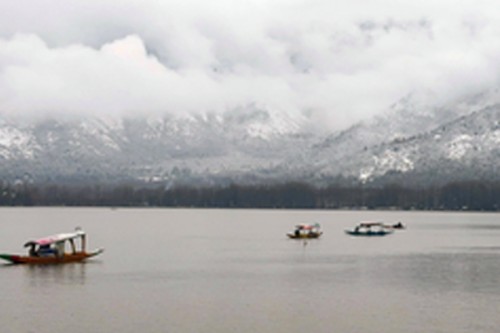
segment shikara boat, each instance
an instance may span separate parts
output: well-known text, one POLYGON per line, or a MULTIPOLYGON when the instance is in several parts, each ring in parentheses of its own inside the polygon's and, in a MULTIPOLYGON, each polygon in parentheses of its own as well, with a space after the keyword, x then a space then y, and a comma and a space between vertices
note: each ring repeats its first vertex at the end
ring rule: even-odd
POLYGON ((103 249, 98 249, 88 252, 86 250, 86 235, 84 231, 77 227, 73 233, 64 233, 29 241, 23 246, 29 248, 28 255, 4 254, 0 254, 0 258, 14 264, 57 264, 82 261, 100 254, 103 252, 103 249))
POLYGON ((345 230, 348 235, 357 236, 384 236, 393 233, 393 227, 386 225, 381 222, 362 222, 353 229, 345 230))
POLYGON ((302 224, 296 225, 294 230, 290 232, 286 233, 288 237, 294 239, 306 239, 319 238, 322 234, 323 233, 320 229, 320 224, 316 223, 317 224, 302 224))

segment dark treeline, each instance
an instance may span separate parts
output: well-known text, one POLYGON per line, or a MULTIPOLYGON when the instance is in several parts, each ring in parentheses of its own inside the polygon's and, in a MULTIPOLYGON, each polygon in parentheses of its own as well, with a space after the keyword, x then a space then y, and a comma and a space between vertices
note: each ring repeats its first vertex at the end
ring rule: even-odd
POLYGON ((500 182, 485 183, 481 182, 458 182, 439 187, 422 189, 413 189, 392 185, 376 188, 363 186, 351 187, 332 186, 319 188, 307 184, 290 182, 285 184, 262 186, 253 186, 233 185, 225 187, 208 187, 204 188, 180 187, 170 189, 132 186, 127 185, 117 186, 87 186, 47 185, 39 186, 22 184, 14 185, 3 185, 0 189, 0 205, 5 206, 124 206, 189 207, 250 208, 302 208, 339 209, 343 208, 425 210, 457 210, 496 211, 500 210, 500 182))

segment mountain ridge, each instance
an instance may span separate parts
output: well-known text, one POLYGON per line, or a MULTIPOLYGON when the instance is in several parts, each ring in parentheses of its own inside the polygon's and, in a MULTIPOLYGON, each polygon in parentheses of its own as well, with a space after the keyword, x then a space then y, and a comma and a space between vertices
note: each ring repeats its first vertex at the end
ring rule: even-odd
POLYGON ((146 184, 205 186, 235 184, 264 184, 297 181, 323 186, 341 182, 377 186, 390 183, 403 184, 409 186, 430 186, 456 180, 483 180, 500 179, 497 167, 500 161, 500 113, 499 92, 495 91, 435 107, 420 103, 421 96, 410 96, 395 104, 384 114, 337 132, 321 132, 306 115, 291 115, 252 105, 231 112, 122 118, 100 117, 38 119, 32 122, 20 122, 6 117, 0 118, 0 178, 6 181, 23 180, 37 183, 56 182, 134 182, 146 184))

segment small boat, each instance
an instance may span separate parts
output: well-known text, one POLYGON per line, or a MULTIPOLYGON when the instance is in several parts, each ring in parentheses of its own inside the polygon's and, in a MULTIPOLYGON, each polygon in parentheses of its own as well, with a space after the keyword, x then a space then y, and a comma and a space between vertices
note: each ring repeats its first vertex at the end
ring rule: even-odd
POLYGON ((381 222, 362 222, 353 229, 351 230, 345 230, 346 233, 353 236, 384 236, 393 233, 393 227, 386 225, 381 222))
POLYGON ((288 232, 287 235, 289 238, 296 239, 306 239, 319 238, 322 234, 323 233, 320 229, 320 224, 316 223, 317 224, 302 224, 296 225, 294 231, 288 232))
POLYGON ((4 254, 0 254, 0 258, 14 264, 56 264, 82 261, 100 254, 105 250, 97 249, 90 252, 86 252, 86 233, 78 227, 73 233, 64 233, 29 241, 23 246, 29 248, 28 255, 4 254), (81 244, 77 250, 77 243, 81 244), (65 250, 69 245, 69 251, 65 250))

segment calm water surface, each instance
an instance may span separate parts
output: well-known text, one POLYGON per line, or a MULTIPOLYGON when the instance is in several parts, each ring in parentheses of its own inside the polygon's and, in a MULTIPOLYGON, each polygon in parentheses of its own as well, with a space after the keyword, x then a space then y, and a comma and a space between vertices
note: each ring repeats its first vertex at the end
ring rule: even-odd
POLYGON ((42 332, 125 332, 215 332, 275 332, 409 333, 414 332, 498 332, 500 328, 500 214, 460 213, 305 211, 265 210, 99 209, 89 208, 0 208, 0 252, 24 252, 23 243, 30 238, 74 230, 75 225, 83 227, 89 234, 89 248, 103 247, 107 250, 102 256, 83 264, 42 267, 0 265, 0 320, 3 333, 42 332), (409 228, 383 238, 349 237, 343 231, 361 220, 403 221, 409 228), (325 233, 321 239, 306 242, 286 239, 285 235, 296 223, 320 222, 325 233))

